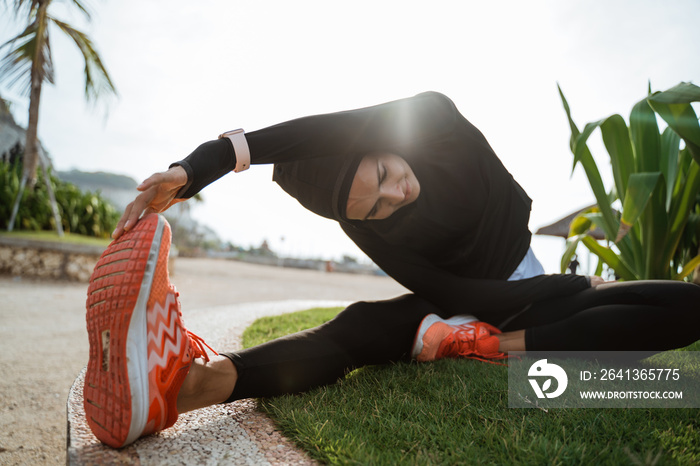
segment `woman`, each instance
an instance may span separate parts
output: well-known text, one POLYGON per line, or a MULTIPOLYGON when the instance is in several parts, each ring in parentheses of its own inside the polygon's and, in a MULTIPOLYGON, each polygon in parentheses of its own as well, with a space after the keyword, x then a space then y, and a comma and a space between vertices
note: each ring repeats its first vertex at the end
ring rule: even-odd
POLYGON ((424 362, 444 357, 502 358, 509 351, 538 350, 661 350, 684 346, 700 338, 697 313, 690 306, 700 299, 700 287, 682 283, 604 284, 600 278, 569 275, 545 275, 529 247, 530 233, 527 227, 531 201, 500 162, 480 132, 463 117, 449 99, 438 93, 425 93, 414 97, 363 109, 299 119, 246 134, 238 129, 203 145, 165 172, 153 175, 138 187, 143 192, 128 206, 113 235, 115 240, 98 264, 90 285, 87 316, 91 350, 86 378, 85 407, 92 430, 103 442, 118 447, 173 424, 179 412, 237 399, 291 393, 334 382, 352 368, 414 358, 424 362), (152 214, 189 197, 228 172, 240 171, 259 163, 275 163, 274 180, 309 210, 337 221, 352 240, 386 272, 414 293, 388 301, 355 303, 323 326, 240 352, 221 355, 209 361, 199 339, 187 332, 181 324, 177 294, 166 277, 169 229, 163 219, 152 214), (682 324, 674 332, 658 335, 659 318, 682 324))

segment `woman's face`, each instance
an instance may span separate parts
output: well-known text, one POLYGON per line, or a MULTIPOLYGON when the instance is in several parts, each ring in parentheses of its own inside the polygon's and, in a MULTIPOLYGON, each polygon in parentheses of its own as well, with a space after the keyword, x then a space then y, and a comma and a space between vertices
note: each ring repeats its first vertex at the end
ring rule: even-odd
POLYGON ((347 218, 351 220, 375 220, 386 219, 399 209, 415 201, 420 193, 420 185, 414 173, 404 159, 394 153, 381 153, 365 156, 359 165, 351 186, 348 199, 346 213, 347 218))

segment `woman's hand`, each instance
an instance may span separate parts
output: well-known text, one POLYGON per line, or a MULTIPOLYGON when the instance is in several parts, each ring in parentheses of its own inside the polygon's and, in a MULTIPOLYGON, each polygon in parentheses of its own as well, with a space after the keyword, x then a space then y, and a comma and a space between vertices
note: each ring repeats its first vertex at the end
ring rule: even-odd
POLYGON ((176 194, 188 181, 186 171, 180 166, 174 166, 165 172, 157 173, 152 175, 140 184, 137 188, 141 192, 134 201, 128 204, 113 233, 111 238, 116 239, 124 233, 134 227, 142 215, 157 212, 163 212, 176 203, 184 201, 184 199, 175 199, 176 194))
POLYGON ((605 280, 601 277, 597 276, 589 276, 590 280, 591 288, 595 288, 600 285, 607 283, 612 283, 615 281, 607 281, 605 280))

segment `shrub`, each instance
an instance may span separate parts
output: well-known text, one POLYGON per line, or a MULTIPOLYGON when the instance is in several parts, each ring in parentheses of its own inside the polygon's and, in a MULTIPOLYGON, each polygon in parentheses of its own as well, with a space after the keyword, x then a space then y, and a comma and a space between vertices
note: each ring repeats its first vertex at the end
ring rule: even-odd
MULTIPOLYGON (((63 229, 67 232, 97 237, 107 238, 113 230, 119 218, 119 214, 111 204, 102 197, 100 193, 82 192, 76 185, 57 179, 49 169, 50 182, 54 191, 63 229)), ((34 190, 25 189, 19 206, 15 224, 15 229, 34 231, 55 229, 55 223, 43 174, 40 172, 34 190)), ((0 162, 0 229, 7 229, 12 210, 21 180, 21 161, 18 157, 14 163, 0 162)))

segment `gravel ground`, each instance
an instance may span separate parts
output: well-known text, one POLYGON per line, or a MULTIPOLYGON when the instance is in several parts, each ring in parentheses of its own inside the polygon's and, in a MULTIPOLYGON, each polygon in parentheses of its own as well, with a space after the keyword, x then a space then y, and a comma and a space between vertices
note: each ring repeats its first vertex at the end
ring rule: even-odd
MULTIPOLYGON (((66 402, 70 387, 87 362, 88 341, 84 318, 84 307, 87 285, 82 284, 28 280, 4 276, 0 278, 0 427, 0 464, 66 464, 66 402)), ((220 260, 177 258, 172 282, 180 289, 184 318, 188 323, 188 311, 199 318, 193 323, 201 322, 202 313, 207 309, 246 303, 298 300, 354 301, 391 298, 406 291, 389 278, 277 268, 220 260)), ((261 435, 254 432, 264 420, 246 419, 240 422, 249 435, 275 436, 267 427, 261 435)), ((284 457, 282 450, 292 447, 277 438, 271 438, 270 443, 278 451, 266 457, 284 457)))

